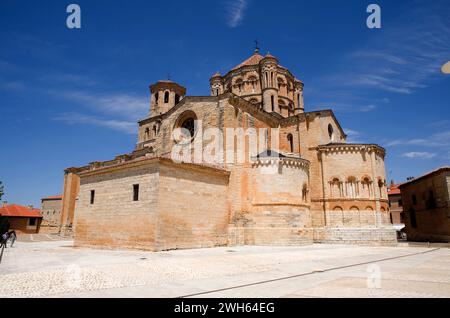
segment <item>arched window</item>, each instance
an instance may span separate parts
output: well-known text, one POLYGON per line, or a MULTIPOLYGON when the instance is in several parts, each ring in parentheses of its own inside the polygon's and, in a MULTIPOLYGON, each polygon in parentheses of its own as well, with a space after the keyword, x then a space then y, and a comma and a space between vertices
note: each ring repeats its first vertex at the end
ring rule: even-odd
POLYGON ((236 80, 235 85, 237 86, 238 90, 238 91, 240 94, 243 90, 243 82, 241 78, 240 78, 236 80))
POLYGON ((148 127, 145 129, 145 133, 144 136, 145 140, 148 140, 149 139, 150 129, 148 127))
POLYGON ((331 197, 334 198, 340 198, 342 195, 341 187, 341 183, 339 179, 338 178, 334 178, 330 183, 331 189, 331 197))
POLYGON ((153 127, 153 136, 156 137, 157 135, 157 127, 155 124, 153 127))
POLYGON ((287 137, 288 142, 290 146, 290 152, 294 152, 293 136, 292 134, 288 134, 287 137))
POLYGON ((305 202, 307 201, 308 191, 307 185, 305 184, 304 183, 302 190, 302 201, 305 202))
POLYGON ((169 103, 169 93, 167 90, 164 95, 164 103, 169 103))
POLYGON ((154 96, 155 98, 155 102, 157 105, 159 97, 158 91, 157 94, 156 92, 154 96))
POLYGON ((330 140, 330 141, 334 141, 334 130, 332 125, 330 123, 328 126, 328 132, 330 140))
POLYGON ((383 190, 384 184, 382 180, 380 178, 378 181, 379 195, 381 199, 383 196, 383 190))
POLYGON ((366 177, 364 178, 363 178, 361 182, 362 186, 362 197, 367 198, 368 198, 372 197, 371 184, 370 178, 366 177))
POLYGON ((351 198, 355 198, 358 196, 358 192, 356 178, 354 177, 349 177, 347 180, 347 197, 351 198))
POLYGON ((175 96, 175 105, 177 105, 180 101, 180 97, 177 93, 175 96))

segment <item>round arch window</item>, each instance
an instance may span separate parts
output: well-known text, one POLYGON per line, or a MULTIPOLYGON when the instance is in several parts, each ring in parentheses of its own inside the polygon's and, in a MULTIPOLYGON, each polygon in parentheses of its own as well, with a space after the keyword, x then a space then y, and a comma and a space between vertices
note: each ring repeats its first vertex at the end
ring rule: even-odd
POLYGON ((330 123, 328 126, 328 131, 329 137, 331 141, 334 141, 334 130, 332 125, 330 123))
POLYGON ((174 142, 182 144, 187 144, 191 142, 195 137, 197 130, 197 117, 193 111, 187 111, 180 116, 177 121, 175 126, 174 137, 174 142))

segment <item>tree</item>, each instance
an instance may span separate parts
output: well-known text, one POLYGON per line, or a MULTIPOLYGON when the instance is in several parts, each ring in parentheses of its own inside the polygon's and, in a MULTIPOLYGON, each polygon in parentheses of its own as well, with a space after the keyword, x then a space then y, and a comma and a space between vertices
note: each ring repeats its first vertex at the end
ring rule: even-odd
POLYGON ((4 194, 4 188, 2 183, 0 180, 0 201, 1 201, 4 194))

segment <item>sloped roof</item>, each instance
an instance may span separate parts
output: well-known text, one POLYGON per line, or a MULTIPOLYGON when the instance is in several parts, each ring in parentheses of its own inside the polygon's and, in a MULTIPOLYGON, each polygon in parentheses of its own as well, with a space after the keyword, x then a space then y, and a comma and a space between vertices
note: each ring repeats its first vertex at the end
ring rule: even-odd
POLYGON ((390 186, 388 189, 388 195, 396 195, 401 194, 401 192, 399 188, 399 186, 402 184, 397 184, 390 186))
POLYGON ((24 217, 43 218, 39 209, 32 209, 29 207, 22 206, 14 204, 10 205, 7 205, 3 207, 0 208, 0 216, 13 217, 24 217))
POLYGON ((63 198, 63 196, 61 195, 57 195, 53 196, 50 196, 42 198, 42 200, 59 200, 63 198))
POLYGON ((243 62, 232 69, 232 70, 236 70, 242 67, 247 66, 251 66, 258 65, 263 58, 264 58, 259 52, 255 52, 255 53, 243 62))

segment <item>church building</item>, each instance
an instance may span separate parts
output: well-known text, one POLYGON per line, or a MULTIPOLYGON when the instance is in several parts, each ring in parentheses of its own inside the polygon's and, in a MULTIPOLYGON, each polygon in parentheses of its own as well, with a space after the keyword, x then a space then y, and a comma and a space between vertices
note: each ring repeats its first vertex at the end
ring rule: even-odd
POLYGON ((216 72, 210 79, 210 96, 188 96, 186 87, 168 80, 160 81, 150 86, 150 104, 148 116, 138 123, 138 140, 134 151, 105 162, 93 162, 86 166, 66 169, 61 221, 63 226, 73 228, 76 245, 106 248, 125 248, 158 251, 162 250, 242 245, 272 245, 291 246, 318 243, 396 245, 396 234, 390 219, 384 161, 385 149, 375 144, 346 143, 346 135, 331 109, 308 112, 304 102, 304 84, 272 55, 262 55, 257 48, 250 57, 223 75, 216 72), (213 154, 206 159, 204 153, 213 154))

